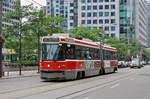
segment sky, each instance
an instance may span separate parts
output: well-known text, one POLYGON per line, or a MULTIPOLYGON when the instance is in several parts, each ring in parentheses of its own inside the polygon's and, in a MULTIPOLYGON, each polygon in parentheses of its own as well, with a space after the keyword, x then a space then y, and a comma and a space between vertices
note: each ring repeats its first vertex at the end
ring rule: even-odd
POLYGON ((32 1, 36 1, 38 3, 41 5, 46 6, 46 0, 35 0, 31 1, 33 0, 21 0, 21 5, 28 5, 32 3, 35 5, 33 6, 41 7, 39 5, 32 1))

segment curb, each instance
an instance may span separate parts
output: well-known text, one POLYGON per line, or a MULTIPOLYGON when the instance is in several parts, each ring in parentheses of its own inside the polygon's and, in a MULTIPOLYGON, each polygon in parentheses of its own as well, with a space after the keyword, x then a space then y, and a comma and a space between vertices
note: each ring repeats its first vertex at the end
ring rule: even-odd
POLYGON ((16 76, 12 77, 8 76, 10 77, 3 77, 0 79, 9 79, 18 78, 31 77, 35 76, 39 76, 41 74, 32 75, 28 75, 26 76, 22 74, 21 76, 16 76))

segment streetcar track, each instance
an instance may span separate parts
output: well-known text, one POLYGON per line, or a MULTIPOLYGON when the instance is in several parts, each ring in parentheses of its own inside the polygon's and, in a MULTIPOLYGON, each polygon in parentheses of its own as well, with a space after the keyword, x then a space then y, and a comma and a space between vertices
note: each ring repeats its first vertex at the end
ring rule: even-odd
MULTIPOLYGON (((115 74, 119 74, 118 73, 116 73, 112 75, 111 73, 111 76, 109 75, 105 75, 101 76, 96 79, 94 79, 98 76, 94 77, 90 78, 91 79, 86 78, 88 79, 82 79, 81 82, 76 82, 80 80, 76 80, 75 82, 73 81, 70 82, 74 84, 68 85, 67 86, 68 82, 63 84, 66 86, 61 87, 48 90, 41 91, 36 93, 34 93, 27 95, 19 97, 16 98, 20 99, 22 97, 27 97, 42 93, 49 92, 50 91, 54 91, 60 89, 62 89, 68 87, 72 87, 78 85, 80 85, 84 83, 90 83, 86 81, 91 81, 92 78, 92 81, 94 81, 102 79, 109 79, 106 77, 110 76, 109 78, 112 77, 113 75, 113 78, 115 74)), ((94 88, 98 86, 99 86, 110 83, 117 81, 115 80, 124 79, 122 78, 127 77, 135 73, 135 72, 128 71, 127 74, 126 74, 120 75, 122 76, 121 77, 117 77, 116 79, 103 83, 97 85, 87 88, 86 88, 82 90, 78 91, 65 95, 62 96, 57 98, 58 99, 70 96, 74 94, 82 92, 89 89, 94 88)), ((47 87, 47 85, 49 89, 50 87, 51 86, 59 84, 58 82, 57 84, 53 84, 49 86, 46 84, 38 86, 31 87, 27 88, 21 89, 10 91, 5 92, 1 93, 0 94, 8 94, 15 91, 16 92, 22 91, 28 89, 30 90, 30 88, 35 89, 33 88, 37 89, 41 87, 47 87)), ((139 72, 138 70, 137 72, 139 72)), ((117 75, 119 76, 121 76, 119 75, 117 75)))
MULTIPOLYGON (((36 86, 25 88, 13 90, 10 91, 0 92, 0 94, 11 93, 11 92, 20 91, 33 88, 42 87, 46 86, 51 83, 46 83, 48 84, 41 84, 36 86)), ((88 78, 93 79, 97 80, 98 79, 105 79, 104 76, 107 77, 105 76, 111 76, 109 75, 103 75, 103 77, 102 77, 95 79, 97 77, 99 76, 89 77, 82 79, 79 79, 83 82, 79 82, 79 84, 82 83, 84 83, 88 80, 90 79, 88 78)), ((63 82, 56 81, 52 81, 52 85, 57 85, 55 83, 57 82, 57 84, 64 83, 66 81, 63 82)), ((80 80, 76 80, 74 81, 68 81, 71 82, 75 82, 75 83, 80 80)), ((112 73, 111 75, 113 75, 112 73)), ((67 83, 68 82, 66 82, 66 83, 67 83)), ((77 82, 77 84, 78 84, 78 83, 77 82)))
MULTIPOLYGON (((113 83, 113 82, 115 83, 115 82, 126 79, 132 75, 132 76, 135 75, 141 71, 137 71, 137 73, 136 72, 131 73, 129 72, 128 75, 122 77, 120 77, 111 81, 105 82, 106 83, 99 84, 91 87, 93 87, 85 88, 86 89, 80 90, 80 91, 72 92, 72 93, 58 97, 56 99, 66 98, 73 95, 73 94, 81 93, 82 92, 98 87, 102 86, 102 88, 107 87, 110 84, 111 85, 111 83, 113 83), (126 78, 123 78, 126 77, 126 78), (102 85, 103 85, 103 86, 102 85)), ((86 94, 89 93, 89 91, 84 93, 80 95, 86 94)), ((150 69, 147 69, 147 71, 150 70, 150 69)), ((96 89, 95 89, 96 90, 96 89)), ((73 97, 72 97, 73 98, 73 97)))
MULTIPOLYGON (((87 88, 86 88, 82 90, 78 91, 65 95, 58 97, 55 99, 59 99, 71 96, 71 95, 75 94, 89 90, 95 88, 102 86, 102 88, 107 87, 109 83, 111 86, 111 83, 115 82, 114 83, 118 81, 126 79, 128 77, 133 74, 135 73, 129 73, 128 75, 121 77, 118 78, 104 83, 98 84, 94 86, 87 88), (126 78, 124 78, 125 76, 126 78)), ((88 92, 87 91, 87 93, 88 93, 88 92)))
MULTIPOLYGON (((0 92, 0 94, 5 94, 13 92, 20 91, 28 89, 32 89, 35 88, 40 87, 44 86, 42 87, 49 85, 47 84, 41 84, 36 86, 25 88, 19 89, 8 91, 0 92)), ((56 84, 51 84, 54 85, 56 84)))
MULTIPOLYGON (((18 99, 19 99, 23 97, 25 98, 26 97, 33 96, 39 94, 48 92, 57 90, 69 87, 71 87, 81 84, 86 83, 90 83, 86 81, 86 79, 82 82, 78 83, 69 85, 65 85, 65 86, 53 89, 48 90, 35 93, 27 96, 27 95, 22 96, 15 98, 18 99)), ((66 95, 56 98, 57 99, 59 99, 67 96, 67 97, 74 94, 87 90, 98 86, 111 83, 117 81, 115 80, 119 80, 125 77, 127 77, 133 74, 129 72, 128 74, 129 75, 125 74, 123 75, 127 75, 127 76, 120 77, 111 81, 110 81, 103 83, 99 84, 95 86, 90 87, 76 92, 66 95)), ((95 79, 94 81, 99 80, 102 78, 97 78, 99 79, 95 79)), ((105 76, 107 76, 106 74, 105 76)), ((89 80, 88 78, 87 80, 89 80)))

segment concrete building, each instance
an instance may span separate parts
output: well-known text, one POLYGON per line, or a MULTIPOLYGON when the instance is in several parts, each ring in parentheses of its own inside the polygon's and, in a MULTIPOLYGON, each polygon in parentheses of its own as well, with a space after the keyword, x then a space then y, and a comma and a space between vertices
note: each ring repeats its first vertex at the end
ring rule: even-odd
POLYGON ((144 0, 120 0, 120 39, 126 38, 130 38, 131 39, 136 40, 146 47, 147 47, 147 16, 146 1, 144 0))
MULTIPOLYGON (((148 39, 148 46, 150 49, 150 13, 147 13, 147 31, 148 37, 147 35, 148 39)), ((149 11, 150 9, 150 3, 147 3, 147 11, 149 11)))
POLYGON ((136 22, 134 23, 136 23, 135 27, 136 39, 137 40, 143 45, 146 47, 147 47, 147 41, 148 43, 147 36, 148 36, 147 33, 147 16, 146 1, 144 0, 135 0, 135 16, 136 22))
MULTIPOLYGON (((16 12, 14 8, 15 4, 16 4, 16 0, 3 0, 3 6, 2 11, 3 15, 6 13, 10 12, 14 12, 15 13, 16 12)), ((12 25, 14 23, 19 23, 19 20, 15 19, 11 19, 7 21, 3 19, 2 25, 3 27, 7 25, 12 25)))
POLYGON ((113 37, 117 37, 119 40, 119 4, 119 0, 47 0, 47 15, 51 15, 49 14, 56 16, 60 16, 64 18, 67 18, 67 22, 64 25, 65 28, 64 29, 68 30, 76 26, 88 26, 89 29, 95 28, 99 28, 104 30, 107 36, 108 35, 113 37))

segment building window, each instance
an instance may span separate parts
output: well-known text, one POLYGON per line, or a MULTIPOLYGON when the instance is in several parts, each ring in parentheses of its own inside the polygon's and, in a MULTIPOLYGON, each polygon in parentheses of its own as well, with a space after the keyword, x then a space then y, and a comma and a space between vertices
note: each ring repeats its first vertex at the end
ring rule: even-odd
POLYGON ((115 12, 111 12, 111 16, 115 16, 115 12))
POLYGON ((88 30, 91 30, 91 27, 88 27, 88 30))
POLYGON ((99 12, 99 16, 103 16, 103 12, 99 12))
POLYGON ((56 8, 59 8, 59 5, 56 5, 56 8))
POLYGON ((88 3, 91 3, 91 0, 87 0, 88 3))
POLYGON ((47 2, 47 5, 51 4, 49 3, 51 2, 47 2))
POLYGON ((85 24, 85 20, 81 20, 81 24, 85 24))
POLYGON ((93 17, 97 17, 97 12, 93 12, 93 17))
POLYGON ((99 5, 99 9, 103 9, 103 5, 99 5))
POLYGON ((93 20, 93 24, 97 24, 97 20, 93 20))
POLYGON ((106 26, 105 29, 105 31, 109 31, 109 26, 106 26))
POLYGON ((109 12, 105 12, 105 16, 109 16, 109 12))
POLYGON ((87 10, 91 10, 91 6, 87 6, 87 10))
POLYGON ((59 12, 58 8, 57 10, 56 8, 56 12, 59 12))
POLYGON ((111 5, 111 9, 115 9, 115 5, 111 5))
POLYGON ((70 26, 73 26, 73 23, 70 23, 70 26))
POLYGON ((111 37, 115 38, 115 33, 113 33, 112 32, 111 37))
POLYGON ((93 10, 97 10, 97 6, 93 6, 93 10))
POLYGON ((73 7, 75 5, 72 3, 70 3, 70 7, 73 7))
POLYGON ((87 24, 91 24, 91 20, 87 20, 87 24))
MULTIPOLYGON (((99 27, 99 29, 103 29, 103 27, 99 27)), ((101 33, 101 35, 102 35, 102 34, 101 33)))
POLYGON ((115 0, 111 0, 111 2, 115 2, 115 0))
POLYGON ((59 0, 56 0, 56 3, 59 3, 59 0))
POLYGON ((85 13, 81 13, 81 16, 84 17, 85 17, 85 13))
POLYGON ((86 9, 85 6, 82 6, 81 9, 84 10, 86 9))
POLYGON ((70 20, 73 20, 73 16, 70 16, 70 20))
POLYGON ((105 5, 105 9, 109 9, 109 5, 105 5))
POLYGON ((71 8, 70 13, 73 13, 73 9, 72 10, 71 8))
POLYGON ((108 24, 109 23, 109 19, 105 19, 105 23, 108 24))
POLYGON ((111 19, 111 23, 116 23, 116 20, 115 19, 111 19))
POLYGON ((103 0, 99 0, 99 2, 103 2, 103 0))
POLYGON ((101 18, 99 21, 99 24, 103 24, 103 20, 101 18))
POLYGON ((91 13, 89 11, 87 14, 87 17, 91 17, 91 13))
POLYGON ((81 0, 82 3, 85 3, 85 0, 81 0))
POLYGON ((97 0, 93 0, 94 3, 97 3, 97 0))
POLYGON ((97 27, 93 27, 93 29, 97 29, 97 27))
POLYGON ((105 0, 105 2, 109 2, 109 0, 105 0))
POLYGON ((115 31, 116 29, 116 27, 115 26, 111 26, 111 31, 115 31))

